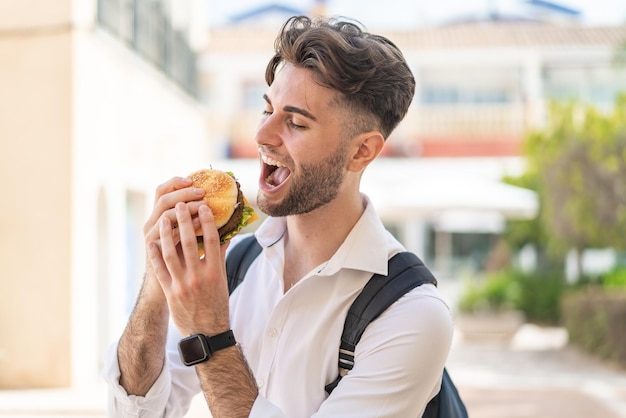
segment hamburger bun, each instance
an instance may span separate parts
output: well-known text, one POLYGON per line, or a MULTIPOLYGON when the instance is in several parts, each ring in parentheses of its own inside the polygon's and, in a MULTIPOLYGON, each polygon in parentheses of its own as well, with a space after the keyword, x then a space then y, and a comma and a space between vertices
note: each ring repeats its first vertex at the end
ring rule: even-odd
MULTIPOLYGON (((258 217, 243 195, 238 182, 232 173, 213 169, 203 169, 192 173, 189 176, 193 183, 193 187, 201 188, 205 190, 204 200, 212 211, 216 226, 220 236, 220 241, 223 243, 229 240, 233 237, 244 227, 258 219, 258 217)), ((201 248, 201 255, 203 251, 202 230, 195 231, 198 238, 198 243, 201 248)))

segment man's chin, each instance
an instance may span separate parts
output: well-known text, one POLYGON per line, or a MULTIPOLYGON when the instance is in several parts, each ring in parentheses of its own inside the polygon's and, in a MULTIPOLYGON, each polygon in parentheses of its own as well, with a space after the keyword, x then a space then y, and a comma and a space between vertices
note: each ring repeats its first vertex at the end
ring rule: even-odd
POLYGON ((272 211, 273 206, 268 201, 267 197, 260 189, 257 196, 256 204, 259 211, 269 216, 274 216, 273 213, 273 209, 272 211))
POLYGON ((263 213, 268 216, 275 217, 281 217, 291 215, 289 208, 287 208, 283 201, 277 202, 271 202, 269 198, 260 191, 257 200, 257 206, 259 210, 263 213))

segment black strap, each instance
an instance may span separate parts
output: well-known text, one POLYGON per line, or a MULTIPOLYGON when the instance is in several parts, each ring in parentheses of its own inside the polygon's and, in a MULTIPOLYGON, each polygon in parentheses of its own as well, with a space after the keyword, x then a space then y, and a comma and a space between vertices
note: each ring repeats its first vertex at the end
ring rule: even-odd
MULTIPOLYGON (((448 373, 447 369, 444 368, 441 388, 439 393, 433 400, 437 399, 438 403, 436 407, 436 411, 437 415, 431 415, 435 417, 457 418, 468 418, 468 414, 467 409, 457 389, 448 373)), ((429 412, 430 403, 427 405, 426 412, 429 412)), ((424 418, 428 418, 425 413, 424 418)))
POLYGON ((229 291, 230 295, 243 280, 248 269, 252 263, 260 253, 262 248, 256 239, 254 235, 250 235, 245 237, 229 251, 226 261, 226 268, 229 291))
POLYGON ((408 252, 402 252, 397 254, 389 260, 388 276, 376 274, 370 279, 349 309, 344 325, 341 340, 338 363, 340 372, 334 381, 325 386, 326 392, 330 394, 337 385, 345 373, 353 368, 354 362, 354 350, 367 326, 398 299, 410 290, 425 283, 437 284, 436 279, 415 254, 408 252))
POLYGON ((436 279, 415 254, 408 252, 403 252, 397 254, 389 260, 388 276, 374 274, 350 307, 341 340, 352 346, 356 346, 368 324, 374 320, 392 304, 411 289, 426 283, 437 285, 436 279))

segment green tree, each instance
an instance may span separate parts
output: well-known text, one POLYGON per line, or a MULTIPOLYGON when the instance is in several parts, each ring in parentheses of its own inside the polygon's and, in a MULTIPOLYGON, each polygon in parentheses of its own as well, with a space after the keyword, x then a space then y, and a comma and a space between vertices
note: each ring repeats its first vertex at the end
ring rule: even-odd
POLYGON ((612 247, 624 250, 626 246, 626 96, 621 96, 616 99, 613 112, 603 113, 590 106, 586 106, 576 102, 551 105, 548 124, 543 130, 530 133, 525 142, 525 152, 528 163, 528 176, 536 181, 541 204, 540 223, 548 234, 547 246, 552 252, 562 254, 568 249, 575 248, 580 256, 583 249, 590 247, 612 247))
POLYGON ((537 268, 544 272, 551 271, 558 272, 563 270, 564 260, 563 254, 554 251, 548 252, 549 234, 542 224, 543 217, 542 212, 543 208, 540 183, 540 179, 537 173, 533 171, 529 171, 518 177, 513 177, 507 176, 502 180, 506 183, 531 190, 537 194, 539 202, 538 214, 534 218, 528 219, 516 219, 508 221, 504 233, 504 238, 507 244, 514 250, 519 250, 529 243, 535 248, 537 257, 537 268))

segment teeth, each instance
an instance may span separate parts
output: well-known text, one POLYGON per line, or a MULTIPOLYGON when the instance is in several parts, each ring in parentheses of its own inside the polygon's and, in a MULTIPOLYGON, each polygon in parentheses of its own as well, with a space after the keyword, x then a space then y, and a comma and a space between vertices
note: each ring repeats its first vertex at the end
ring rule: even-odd
POLYGON ((284 165, 278 161, 271 158, 265 155, 261 155, 261 158, 262 160, 265 164, 274 166, 279 167, 283 167, 284 165))

